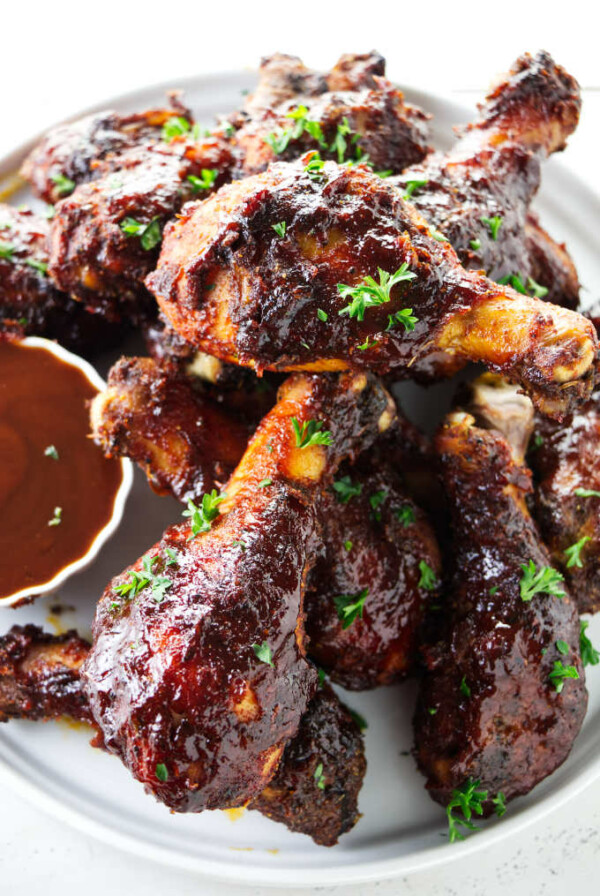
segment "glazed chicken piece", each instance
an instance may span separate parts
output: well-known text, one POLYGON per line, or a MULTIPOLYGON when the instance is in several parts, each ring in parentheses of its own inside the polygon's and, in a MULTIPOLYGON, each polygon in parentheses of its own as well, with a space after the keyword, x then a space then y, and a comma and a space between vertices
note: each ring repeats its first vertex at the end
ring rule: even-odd
POLYGON ((49 226, 48 221, 28 210, 15 208, 8 205, 0 205, 0 332, 41 336, 57 340, 66 347, 88 356, 119 341, 122 331, 99 316, 88 312, 80 303, 76 303, 53 286, 47 275, 48 256, 47 243, 49 226))
MULTIPOLYGON (((291 830, 309 835, 320 845, 333 846, 342 834, 351 829, 359 818, 357 803, 366 767, 363 741, 357 722, 325 682, 314 696, 302 718, 295 738, 286 745, 277 771, 268 786, 248 807, 284 824, 291 830), (320 765, 324 787, 317 786, 321 775, 315 776, 320 765)), ((0 638, 0 722, 16 719, 43 720, 65 716, 92 724, 87 701, 81 686, 80 668, 91 646, 72 630, 60 636, 47 634, 35 625, 13 626, 8 634, 0 638)), ((97 737, 95 746, 101 746, 101 738, 97 737)))
POLYGON ((194 122, 190 112, 181 102, 177 93, 169 93, 170 107, 153 109, 127 115, 122 115, 113 110, 105 110, 59 126, 48 132, 25 160, 21 169, 21 176, 28 181, 35 194, 50 203, 55 203, 71 193, 76 186, 95 178, 99 169, 99 162, 116 157, 136 147, 160 141, 163 127, 171 118, 182 116, 189 122, 194 122))
POLYGON ((201 499, 203 495, 224 482, 233 471, 244 453, 252 428, 215 399, 198 379, 163 369, 151 358, 123 358, 110 370, 107 389, 96 396, 91 405, 91 421, 94 438, 108 456, 128 456, 144 470, 153 489, 160 494, 171 493, 182 502, 201 499))
POLYGON ((487 791, 483 814, 493 811, 494 799, 507 800, 527 793, 566 759, 582 723, 588 701, 579 649, 579 622, 576 605, 560 575, 552 569, 550 556, 527 509, 526 498, 531 493, 531 476, 522 459, 533 422, 531 404, 513 388, 488 376, 477 383, 470 405, 473 415, 460 410, 450 414, 435 438, 452 515, 455 567, 450 589, 446 637, 425 651, 427 670, 421 683, 415 719, 415 753, 432 798, 447 806, 455 791, 476 782, 478 790, 487 791))
POLYGON ((118 157, 118 170, 113 170, 113 161, 98 164, 98 175, 93 181, 82 184, 58 204, 51 225, 49 275, 58 287, 106 316, 120 317, 143 323, 156 307, 143 286, 143 278, 155 265, 164 224, 177 213, 185 201, 199 194, 204 194, 224 179, 231 160, 231 152, 226 140, 220 136, 204 138, 199 144, 183 135, 172 140, 140 147, 118 157))
POLYGON ((544 51, 533 56, 526 54, 519 58, 509 73, 497 84, 481 107, 479 119, 466 128, 461 138, 449 152, 432 154, 421 164, 409 168, 391 181, 404 192, 408 190, 411 201, 426 219, 451 242, 465 269, 484 270, 491 279, 520 278, 520 289, 535 293, 537 282, 545 288, 547 301, 573 308, 578 304, 579 283, 576 270, 564 246, 559 246, 543 230, 528 207, 540 184, 540 163, 552 153, 563 149, 567 139, 577 126, 581 103, 579 85, 544 51))
POLYGON ((145 280, 167 318, 184 340, 221 359, 262 370, 340 370, 351 366, 408 376, 415 361, 444 352, 466 361, 481 362, 520 383, 544 413, 560 416, 591 394, 598 341, 591 323, 577 314, 498 285, 476 272, 464 270, 450 245, 433 237, 428 224, 394 187, 361 166, 348 168, 307 155, 296 163, 275 163, 267 172, 224 187, 201 204, 189 204, 178 219, 167 226, 157 269, 145 280))
POLYGON ((528 458, 535 475, 535 515, 551 554, 554 565, 562 571, 582 614, 600 611, 600 390, 596 390, 586 406, 565 420, 563 424, 537 417, 528 458))
MULTIPOLYGON (((403 416, 352 464, 344 463, 331 488, 324 491, 318 502, 322 544, 314 568, 309 572, 305 605, 309 656, 337 682, 350 689, 360 690, 391 683, 413 670, 417 654, 421 626, 429 600, 433 601, 439 588, 440 560, 435 537, 425 514, 412 501, 395 466, 406 473, 413 490, 422 470, 415 460, 415 433, 403 416), (359 602, 356 618, 345 616, 343 605, 359 602)), ((129 456, 141 466, 155 490, 171 493, 181 501, 198 501, 230 472, 244 453, 252 424, 244 427, 228 401, 221 407, 190 377, 162 369, 150 359, 122 359, 110 371, 108 389, 93 400, 90 415, 95 440, 109 456, 129 456)))
POLYGON ((301 375, 288 379, 281 388, 277 405, 263 420, 229 482, 220 504, 209 496, 186 523, 168 528, 161 541, 107 587, 96 612, 93 646, 83 668, 84 689, 105 744, 158 799, 176 811, 242 806, 260 794, 275 774, 285 745, 295 734, 317 686, 317 669, 306 660, 302 605, 306 579, 319 540, 317 502, 343 460, 364 451, 394 420, 394 406, 386 391, 364 373, 334 377, 301 375))

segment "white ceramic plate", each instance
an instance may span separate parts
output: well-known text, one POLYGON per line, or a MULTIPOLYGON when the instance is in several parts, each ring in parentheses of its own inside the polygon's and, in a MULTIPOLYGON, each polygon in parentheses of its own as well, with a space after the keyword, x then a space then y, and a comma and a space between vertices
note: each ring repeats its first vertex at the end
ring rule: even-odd
MULTIPOLYGON (((324 849, 253 812, 238 813, 208 812, 194 816, 176 816, 147 796, 118 760, 89 747, 89 732, 64 722, 40 724, 15 721, 0 728, 0 772, 3 778, 34 802, 77 827, 109 843, 145 857, 241 884, 300 886, 344 884, 394 877, 462 857, 529 825, 587 786, 600 772, 600 667, 589 669, 590 705, 586 721, 568 762, 527 797, 513 802, 504 818, 483 823, 479 832, 463 843, 448 845, 444 811, 429 799, 409 754, 414 687, 411 683, 364 694, 344 693, 342 697, 367 718, 366 747, 369 767, 359 803, 363 816, 354 830, 332 849, 324 849)), ((49 611, 56 598, 17 610, 0 610, 0 633, 18 621, 75 627, 87 634, 96 601, 108 579, 143 552, 181 512, 173 500, 154 496, 138 471, 120 530, 89 570, 72 578, 60 594, 60 604, 75 608, 56 619, 49 611)), ((537 204, 544 224, 555 237, 568 241, 590 300, 600 293, 600 271, 595 240, 600 220, 600 201, 553 160, 544 167, 544 188, 537 204)), ((183 84, 187 100, 202 121, 209 125, 215 115, 237 107, 241 90, 251 88, 255 78, 248 72, 195 79, 183 84)), ((407 98, 433 114, 433 140, 438 147, 450 146, 453 124, 468 120, 473 113, 444 99, 406 89, 407 98)), ((452 389, 443 384, 428 391, 409 385, 402 387, 403 404, 416 422, 432 424, 448 404, 452 389)), ((159 103, 166 88, 162 85, 106 102, 105 107, 133 110, 159 103)), ((0 178, 14 172, 28 147, 22 147, 0 164, 0 178)), ((599 617, 590 626, 592 638, 600 642, 599 617)))

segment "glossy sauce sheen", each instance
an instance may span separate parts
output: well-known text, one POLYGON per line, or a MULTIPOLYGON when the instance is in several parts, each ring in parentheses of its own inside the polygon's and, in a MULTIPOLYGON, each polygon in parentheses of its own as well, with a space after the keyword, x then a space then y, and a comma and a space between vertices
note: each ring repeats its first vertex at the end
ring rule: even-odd
POLYGON ((97 392, 80 370, 65 363, 44 349, 5 342, 0 345, 0 597, 49 581, 63 568, 86 553, 97 534, 109 521, 122 474, 120 462, 105 460, 100 449, 88 438, 89 427, 87 403, 97 392), (49 527, 56 506, 62 508, 61 524, 49 527), (45 454, 45 448, 54 444, 59 455, 58 461, 45 454))

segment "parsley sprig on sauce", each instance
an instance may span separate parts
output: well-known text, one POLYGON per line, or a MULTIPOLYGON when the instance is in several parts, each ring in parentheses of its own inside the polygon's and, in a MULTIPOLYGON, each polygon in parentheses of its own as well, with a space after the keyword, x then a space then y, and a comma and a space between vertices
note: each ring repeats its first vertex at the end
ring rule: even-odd
MULTIPOLYGON (((366 308, 391 302, 391 289, 399 283, 411 281, 416 278, 416 274, 410 271, 407 263, 403 263, 395 273, 391 274, 378 267, 379 283, 370 275, 365 277, 362 283, 355 286, 351 286, 344 284, 337 284, 338 293, 345 299, 351 299, 350 303, 339 311, 339 315, 347 314, 351 317, 363 322, 366 308)), ((410 319, 412 309, 404 309, 391 317, 388 329, 396 323, 403 323, 407 330, 414 328, 417 318, 410 319), (390 322, 394 317, 394 324, 390 322)))
POLYGON ((190 540, 202 533, 210 531, 212 524, 219 515, 219 506, 225 498, 225 494, 219 495, 215 488, 209 493, 203 495, 199 507, 189 498, 187 508, 182 515, 191 519, 191 534, 188 540, 190 540))
POLYGON ((335 607, 340 621, 344 630, 350 627, 358 617, 362 619, 364 610, 364 604, 369 592, 368 586, 357 594, 344 594, 338 595, 333 598, 335 607))
POLYGON ((565 593, 561 586, 564 581, 563 575, 559 572, 551 567, 542 567, 538 570, 533 560, 531 560, 526 564, 521 564, 521 569, 524 571, 520 581, 520 596, 523 601, 527 602, 531 600, 535 594, 542 593, 560 598, 564 597, 565 593))
POLYGON ((146 224, 138 221, 132 217, 126 217, 119 225, 123 233, 128 237, 138 236, 142 247, 146 251, 151 251, 161 240, 162 236, 161 229, 158 217, 153 218, 150 222, 146 224))
MULTIPOLYGON (((473 831, 478 830, 472 820, 473 815, 483 815, 483 805, 488 799, 488 790, 479 790, 480 780, 472 781, 468 780, 461 788, 453 790, 451 799, 446 808, 448 823, 448 831, 450 843, 465 839, 465 830, 473 831)), ((501 791, 491 800, 498 818, 506 813, 506 801, 503 793, 501 791)))
POLYGON ((302 449, 316 445, 320 445, 329 446, 333 444, 333 438, 330 431, 323 430, 323 422, 314 420, 304 421, 301 425, 295 416, 291 420, 295 438, 295 446, 302 449))

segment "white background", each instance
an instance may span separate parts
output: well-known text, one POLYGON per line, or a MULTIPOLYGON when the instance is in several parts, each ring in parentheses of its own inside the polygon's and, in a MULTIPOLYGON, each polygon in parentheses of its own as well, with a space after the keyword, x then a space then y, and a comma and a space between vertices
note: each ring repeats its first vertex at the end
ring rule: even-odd
MULTIPOLYGON (((260 56, 278 50, 297 54, 316 67, 328 67, 341 52, 377 48, 386 56, 394 79, 473 104, 495 74, 507 68, 520 52, 545 47, 578 79, 584 88, 584 115, 563 161, 599 192, 598 142, 600 118, 600 57, 597 16, 592 2, 542 3, 483 0, 457 0, 453 3, 340 3, 230 2, 220 4, 134 2, 107 0, 95 5, 58 0, 41 4, 5 0, 0 17, 2 41, 2 113, 0 131, 0 156, 45 127, 109 96, 162 80, 172 81, 199 73, 255 66, 260 56)), ((58 823, 4 788, 0 789, 0 893, 12 896, 43 893, 47 896, 85 890, 87 896, 103 896, 107 892, 137 896, 152 894, 250 894, 245 890, 211 883, 188 874, 161 868, 112 850, 58 823)), ((467 860, 396 882, 344 889, 345 894, 409 894, 435 896, 458 894, 532 896, 582 890, 597 892, 600 863, 600 783, 533 828, 467 860)))

